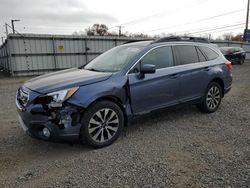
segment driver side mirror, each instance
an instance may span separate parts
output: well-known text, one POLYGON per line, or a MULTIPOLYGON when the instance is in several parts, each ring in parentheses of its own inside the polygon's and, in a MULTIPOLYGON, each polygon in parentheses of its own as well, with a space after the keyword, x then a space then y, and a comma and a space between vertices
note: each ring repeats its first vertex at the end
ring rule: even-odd
POLYGON ((144 74, 150 74, 155 73, 156 69, 155 71, 155 65, 151 64, 145 64, 141 66, 141 68, 140 72, 144 74))
POLYGON ((151 74, 155 73, 156 69, 155 70, 155 65, 151 64, 145 64, 141 66, 139 77, 141 79, 145 77, 145 74, 151 74))

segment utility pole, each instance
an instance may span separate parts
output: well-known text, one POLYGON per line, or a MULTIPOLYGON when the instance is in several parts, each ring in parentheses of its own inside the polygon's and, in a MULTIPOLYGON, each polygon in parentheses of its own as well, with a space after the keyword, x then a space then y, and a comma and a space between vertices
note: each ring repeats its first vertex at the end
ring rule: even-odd
POLYGON ((248 29, 249 15, 249 8, 250 0, 248 0, 247 6, 247 10, 246 21, 246 29, 245 27, 246 31, 248 29))
POLYGON ((248 41, 249 37, 248 29, 249 15, 249 8, 250 0, 248 0, 247 5, 247 10, 246 19, 246 23, 244 33, 244 38, 243 36, 244 41, 248 41))
POLYGON ((6 32, 6 36, 8 37, 8 24, 6 22, 5 25, 4 24, 6 32))
POLYGON ((15 31, 14 22, 17 22, 21 20, 11 20, 12 27, 13 33, 14 35, 15 31))
POLYGON ((119 25, 121 26, 115 26, 119 28, 119 38, 121 35, 121 29, 125 27, 123 26, 119 25))

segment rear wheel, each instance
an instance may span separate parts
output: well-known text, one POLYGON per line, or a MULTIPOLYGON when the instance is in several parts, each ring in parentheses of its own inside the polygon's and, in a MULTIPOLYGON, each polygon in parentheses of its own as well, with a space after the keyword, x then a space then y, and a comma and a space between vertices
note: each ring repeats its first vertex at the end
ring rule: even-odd
POLYGON ((85 141, 90 145, 97 148, 103 147, 112 144, 119 136, 123 128, 124 124, 124 116, 122 111, 120 107, 114 103, 109 101, 101 101, 97 103, 96 103, 89 108, 84 114, 81 122, 82 124, 82 128, 80 133, 81 139, 85 141))
POLYGON ((199 108, 202 112, 209 113, 215 112, 218 108, 221 102, 222 96, 222 89, 220 85, 216 82, 211 82, 208 86, 208 87, 200 105, 198 105, 199 108))
POLYGON ((240 65, 244 64, 244 58, 240 58, 239 63, 240 65))

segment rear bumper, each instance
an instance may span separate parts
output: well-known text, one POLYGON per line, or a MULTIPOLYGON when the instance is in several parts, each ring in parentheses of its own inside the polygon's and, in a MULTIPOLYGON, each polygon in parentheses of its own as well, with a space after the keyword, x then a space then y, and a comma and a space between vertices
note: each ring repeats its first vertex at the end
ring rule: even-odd
POLYGON ((245 55, 240 54, 238 55, 225 55, 226 59, 227 59, 233 63, 238 63, 242 60, 245 60, 245 55))

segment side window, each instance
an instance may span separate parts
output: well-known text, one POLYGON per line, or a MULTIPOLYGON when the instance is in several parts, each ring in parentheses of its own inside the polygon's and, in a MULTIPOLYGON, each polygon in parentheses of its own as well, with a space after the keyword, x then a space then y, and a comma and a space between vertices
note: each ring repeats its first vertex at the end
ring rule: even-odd
POLYGON ((203 54, 198 47, 197 49, 196 47, 199 59, 199 62, 205 62, 206 60, 205 56, 203 54))
POLYGON ((208 60, 212 60, 216 59, 219 55, 214 51, 211 49, 207 47, 201 46, 197 47, 202 50, 200 51, 203 51, 206 56, 207 56, 208 60))
POLYGON ((173 66, 173 58, 172 51, 171 47, 167 46, 168 47, 160 47, 155 49, 151 51, 142 58, 140 62, 135 65, 134 68, 129 72, 132 73, 136 73, 140 71, 140 65, 147 64, 151 64, 155 65, 156 69, 159 69, 168 67, 173 66))
POLYGON ((151 51, 147 54, 141 59, 141 65, 146 64, 152 64, 156 66, 156 69, 158 69, 173 66, 173 60, 172 51, 171 47, 160 47, 151 51))
POLYGON ((181 46, 176 46, 174 47, 176 55, 176 59, 177 59, 176 65, 183 65, 188 64, 200 62, 199 61, 197 53, 195 46, 187 45, 179 45, 181 46))

